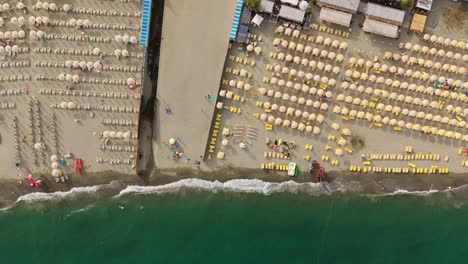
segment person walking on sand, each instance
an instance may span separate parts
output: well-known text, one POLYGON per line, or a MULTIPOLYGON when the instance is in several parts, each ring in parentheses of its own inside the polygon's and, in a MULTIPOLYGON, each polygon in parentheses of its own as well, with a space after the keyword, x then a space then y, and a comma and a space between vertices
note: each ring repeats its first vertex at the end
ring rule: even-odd
POLYGON ((208 93, 207 98, 210 102, 211 97, 210 93, 209 95, 208 93))

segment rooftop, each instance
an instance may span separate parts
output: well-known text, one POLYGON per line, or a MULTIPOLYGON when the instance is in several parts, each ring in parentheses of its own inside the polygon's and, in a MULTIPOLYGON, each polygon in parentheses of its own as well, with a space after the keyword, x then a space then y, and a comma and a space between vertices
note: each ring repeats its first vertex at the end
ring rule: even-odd
POLYGON ((348 10, 353 13, 356 13, 358 9, 360 1, 361 0, 319 0, 318 3, 319 4, 323 4, 325 5, 332 6, 348 10))
POLYGON ((367 8, 367 15, 371 16, 375 18, 381 19, 394 22, 398 24, 398 25, 402 25, 404 19, 405 13, 405 11, 393 8, 380 5, 372 3, 368 3, 367 8))
POLYGON ((351 22, 352 16, 352 14, 345 12, 340 11, 324 7, 321 9, 320 16, 320 20, 324 20, 330 22, 340 25, 344 26, 349 27, 351 22))

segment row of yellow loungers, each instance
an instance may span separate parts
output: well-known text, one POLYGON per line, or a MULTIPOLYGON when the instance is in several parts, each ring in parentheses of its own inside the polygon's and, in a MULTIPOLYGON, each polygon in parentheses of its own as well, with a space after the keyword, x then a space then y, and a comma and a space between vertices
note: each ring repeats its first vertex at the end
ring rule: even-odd
POLYGON ((423 153, 420 153, 416 154, 370 154, 369 156, 369 160, 440 160, 440 155, 436 154, 423 153))
POLYGON ((315 24, 310 24, 310 27, 313 29, 329 33, 348 38, 350 35, 350 33, 348 32, 337 29, 332 28, 325 25, 320 25, 313 23, 315 24))
POLYGON ((255 64, 255 60, 251 59, 244 58, 233 55, 229 55, 229 59, 238 63, 249 64, 252 66, 256 65, 255 64))
POLYGON ((286 171, 290 168, 288 167, 290 166, 286 165, 271 163, 261 163, 261 169, 270 170, 282 171, 286 171))
POLYGON ((214 129, 213 127, 212 133, 210 139, 210 144, 208 152, 211 154, 214 153, 216 145, 218 133, 218 131, 220 127, 220 123, 222 118, 222 114, 218 113, 217 115, 216 113, 216 120, 214 124, 214 129))
POLYGON ((270 158, 285 159, 289 160, 291 158, 289 157, 288 157, 282 153, 272 152, 264 152, 264 157, 266 158, 270 158))
POLYGON ((448 174, 450 169, 446 168, 438 168, 437 166, 433 166, 429 168, 401 168, 377 167, 375 166, 369 167, 352 166, 354 165, 350 166, 350 171, 353 172, 361 172, 366 173, 370 172, 385 173, 406 174, 410 173, 417 174, 448 174))
MULTIPOLYGON (((241 69, 232 68, 230 67, 226 67, 225 70, 226 73, 231 73, 235 75, 240 75, 241 69)), ((246 76, 247 78, 251 78, 252 77, 252 73, 247 71, 246 76)))

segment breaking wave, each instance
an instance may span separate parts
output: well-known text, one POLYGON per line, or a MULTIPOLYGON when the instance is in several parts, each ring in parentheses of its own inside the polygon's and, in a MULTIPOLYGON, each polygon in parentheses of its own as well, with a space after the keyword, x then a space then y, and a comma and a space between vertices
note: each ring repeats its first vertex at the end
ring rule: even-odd
POLYGON ((117 181, 106 184, 84 187, 76 187, 69 190, 49 193, 36 192, 21 196, 17 199, 16 204, 21 203, 48 202, 59 202, 65 200, 97 200, 101 198, 112 197, 117 198, 128 195, 161 194, 176 193, 182 190, 193 190, 211 192, 215 193, 220 192, 250 193, 268 195, 279 193, 304 194, 313 196, 328 195, 339 193, 348 193, 362 195, 369 197, 402 196, 407 195, 424 197, 433 195, 444 194, 446 198, 457 198, 468 199, 468 185, 465 185, 450 189, 442 190, 412 191, 401 189, 397 189, 392 192, 387 192, 383 193, 379 191, 365 190, 359 182, 355 181, 336 180, 330 183, 299 183, 292 180, 280 183, 263 181, 258 179, 235 179, 224 182, 216 181, 210 181, 194 178, 180 180, 176 182, 154 186, 139 186, 135 185, 127 186, 117 181))
POLYGON ((173 193, 183 189, 190 189, 214 192, 221 192, 254 193, 268 195, 275 193, 287 192, 290 193, 305 193, 313 195, 322 195, 331 193, 337 191, 345 192, 346 191, 352 191, 356 189, 356 182, 349 188, 341 184, 315 183, 300 183, 293 181, 288 181, 279 183, 271 182, 267 182, 257 179, 235 179, 224 182, 216 181, 210 181, 194 178, 190 178, 163 185, 155 186, 129 186, 122 190, 117 197, 130 194, 156 194, 173 193))
POLYGON ((19 197, 16 201, 18 203, 24 202, 27 203, 36 202, 59 201, 67 199, 71 199, 85 197, 93 197, 98 198, 108 193, 115 193, 121 190, 126 186, 117 181, 113 181, 108 184, 104 184, 91 186, 81 187, 75 187, 67 191, 60 191, 47 193, 43 192, 36 192, 27 194, 19 197))

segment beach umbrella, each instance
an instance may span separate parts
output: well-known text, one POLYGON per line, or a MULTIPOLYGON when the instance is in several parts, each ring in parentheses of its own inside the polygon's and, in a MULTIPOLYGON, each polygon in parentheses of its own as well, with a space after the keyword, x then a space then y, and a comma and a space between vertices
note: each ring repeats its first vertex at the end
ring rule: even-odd
POLYGON ((452 51, 448 51, 445 55, 446 58, 453 58, 454 55, 452 51))
POLYGON ((298 123, 296 121, 292 121, 291 126, 291 128, 296 129, 298 127, 298 123))
POLYGON ((341 111, 341 107, 337 105, 335 105, 332 111, 334 113, 339 114, 341 111))
POLYGON ((269 123, 272 123, 273 124, 275 120, 275 117, 271 115, 269 115, 267 119, 268 124, 269 123))
POLYGON ((260 116, 260 118, 262 121, 266 121, 267 117, 267 114, 266 113, 262 113, 260 116))
POLYGON ((409 56, 408 55, 404 55, 401 57, 401 61, 405 63, 409 60, 409 56))
POLYGON ((342 62, 344 58, 345 57, 341 54, 338 54, 335 59, 335 61, 340 62, 342 62))
POLYGON ((349 64, 355 64, 357 61, 358 60, 354 57, 351 57, 349 60, 349 64))
POLYGON ((404 49, 411 50, 413 46, 412 43, 408 42, 404 44, 406 45, 404 47, 406 48, 404 49))
POLYGON ((349 114, 349 109, 344 107, 344 108, 341 109, 341 114, 345 116, 349 114))
POLYGON ((286 28, 284 33, 286 34, 284 35, 290 36, 292 33, 292 29, 288 27, 286 28))
POLYGON ((313 130, 312 133, 317 135, 320 134, 321 131, 319 127, 315 126, 314 128, 313 126, 313 130))
POLYGON ((443 44, 444 40, 444 37, 440 36, 437 38, 437 41, 439 44, 443 44))
POLYGON ((321 44, 323 42, 324 38, 324 37, 319 35, 315 40, 315 42, 321 44))
POLYGON ((68 4, 64 4, 63 6, 63 10, 66 12, 68 12, 71 8, 72 7, 68 4))
POLYGON ((344 50, 345 49, 349 46, 348 45, 346 42, 341 42, 339 46, 339 50, 340 49, 344 50))
POLYGON ((72 78, 73 83, 74 82, 78 82, 79 80, 79 76, 77 75, 73 75, 72 78))
POLYGON ((256 46, 254 50, 257 55, 260 55, 262 51, 262 48, 258 46, 257 47, 256 46))
POLYGON ((309 60, 305 58, 304 57, 301 61, 301 63, 303 66, 307 66, 309 64, 309 60))
POLYGON ((318 115, 316 119, 316 120, 320 125, 324 120, 325 119, 323 115, 318 115))
MULTIPOLYGON (((124 57, 128 57, 129 56, 129 52, 126 50, 122 50, 122 56, 124 57)), ((94 53, 96 56, 95 51, 97 49, 94 49, 93 51, 93 55, 94 53)), ((100 51, 99 52, 100 54, 100 51)))
POLYGON ((442 57, 445 55, 445 51, 441 49, 441 51, 440 49, 437 53, 437 56, 442 57))
POLYGON ((310 90, 309 86, 308 86, 304 84, 303 83, 301 90, 301 91, 306 93, 309 92, 309 88, 310 90))
POLYGON ((284 27, 282 26, 278 26, 275 31, 277 33, 283 33, 284 31, 284 27))
POLYGON ((338 74, 340 72, 340 68, 338 66, 334 66, 336 67, 333 67, 332 71, 334 74, 338 74))
POLYGON ((288 46, 288 49, 293 50, 296 48, 296 43, 292 41, 291 41, 288 46))
POLYGON ((425 46, 424 45, 421 49, 421 52, 427 54, 429 51, 430 50, 429 47, 425 46))
POLYGON ((341 133, 342 134, 346 136, 351 136, 351 132, 348 128, 344 128, 341 133))
POLYGON ((324 45, 329 46, 332 42, 332 40, 331 39, 327 37, 327 38, 324 39, 324 45))
POLYGON ((66 81, 72 81, 73 77, 71 74, 66 74, 66 81))
POLYGON ((333 40, 333 42, 331 44, 332 47, 337 48, 339 47, 340 43, 338 40, 333 40))

